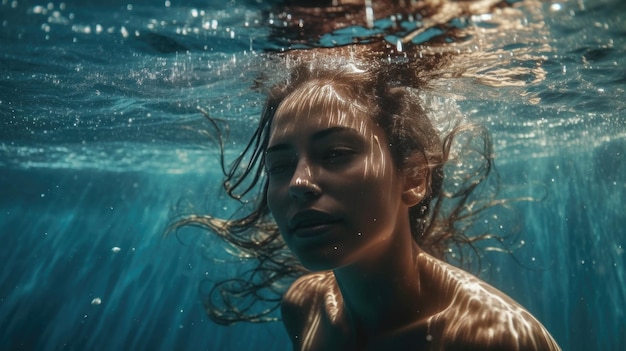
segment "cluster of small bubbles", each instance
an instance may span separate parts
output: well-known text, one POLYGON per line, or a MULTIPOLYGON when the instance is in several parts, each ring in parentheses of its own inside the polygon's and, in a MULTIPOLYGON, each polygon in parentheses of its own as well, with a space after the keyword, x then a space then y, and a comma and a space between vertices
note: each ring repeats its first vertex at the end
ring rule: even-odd
MULTIPOLYGON (((30 11, 35 14, 47 15, 50 11, 53 11, 55 7, 53 3, 49 3, 45 6, 39 5, 33 6, 31 10, 30 11)), ((65 10, 66 6, 65 3, 61 3, 59 6, 60 11, 61 10, 65 10)), ((17 5, 17 0, 12 3, 16 5, 14 7, 18 6, 17 5)))
POLYGON ((211 19, 210 21, 204 21, 202 25, 203 29, 207 30, 211 29, 212 30, 216 30, 218 27, 219 22, 215 19, 211 19))

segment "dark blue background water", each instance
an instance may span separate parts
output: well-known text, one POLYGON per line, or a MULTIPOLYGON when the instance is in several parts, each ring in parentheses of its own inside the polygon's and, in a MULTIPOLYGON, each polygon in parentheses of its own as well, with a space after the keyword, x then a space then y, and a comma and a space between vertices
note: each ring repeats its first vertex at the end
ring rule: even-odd
MULTIPOLYGON (((0 12, 0 257, 0 350, 285 350, 290 348, 280 323, 220 327, 210 322, 202 310, 199 291, 204 284, 235 273, 241 263, 226 254, 220 244, 190 229, 163 240, 162 231, 179 208, 227 214, 235 208, 218 193, 219 178, 215 146, 197 131, 206 127, 197 106, 232 122, 229 148, 237 151, 259 112, 263 97, 248 88, 258 71, 275 69, 261 51, 279 44, 268 39, 272 11, 271 4, 248 1, 226 1, 217 5, 198 1, 84 2, 1 1, 0 12)), ((467 67, 475 67, 474 74, 441 81, 442 91, 455 95, 462 112, 492 129, 501 179, 516 195, 531 194, 542 201, 516 203, 510 219, 500 222, 504 229, 518 227, 515 255, 487 254, 492 270, 483 277, 522 303, 542 321, 566 350, 619 350, 626 342, 626 260, 625 250, 626 147, 626 8, 620 0, 578 1, 526 2, 521 11, 528 20, 501 36, 485 32, 479 53, 467 67), (529 65, 540 62, 542 79, 499 87, 486 81, 487 74, 529 65)))

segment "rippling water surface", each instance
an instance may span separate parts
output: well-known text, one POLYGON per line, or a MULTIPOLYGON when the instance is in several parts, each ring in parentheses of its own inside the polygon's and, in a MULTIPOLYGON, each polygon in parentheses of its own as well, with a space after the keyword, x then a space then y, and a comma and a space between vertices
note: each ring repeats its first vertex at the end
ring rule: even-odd
POLYGON ((447 11, 421 16, 375 13, 373 18, 355 16, 357 24, 297 32, 314 27, 314 18, 296 21, 297 5, 285 8, 276 1, 178 1, 48 2, 0 0, 0 253, 4 264, 0 276, 0 350, 228 350, 289 349, 281 324, 216 326, 205 317, 198 296, 203 284, 235 272, 238 266, 215 242, 189 230, 177 238, 160 238, 174 207, 229 214, 234 206, 218 193, 219 179, 215 144, 200 132, 208 127, 199 108, 230 123, 229 152, 236 152, 251 132, 263 103, 263 94, 250 87, 277 71, 276 55, 284 50, 340 45, 380 38, 395 47, 402 35, 416 34, 407 44, 419 46, 422 53, 453 52, 454 59, 432 86, 442 109, 452 104, 470 119, 491 128, 502 183, 543 200, 515 205, 516 217, 502 226, 517 228, 515 257, 499 254, 491 259, 495 268, 484 277, 529 308, 547 326, 565 350, 617 350, 626 343, 624 325, 626 302, 626 268, 623 200, 626 196, 626 6, 622 0, 506 1, 468 15, 452 2, 447 11))

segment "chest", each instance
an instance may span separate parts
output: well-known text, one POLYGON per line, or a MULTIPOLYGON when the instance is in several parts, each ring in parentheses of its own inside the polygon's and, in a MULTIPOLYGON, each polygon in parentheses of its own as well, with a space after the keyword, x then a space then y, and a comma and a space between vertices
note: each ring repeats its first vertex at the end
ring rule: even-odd
POLYGON ((424 323, 416 323, 406 327, 393 330, 374 332, 358 332, 346 321, 332 321, 321 314, 311 318, 312 323, 306 325, 302 334, 303 338, 299 350, 304 351, 315 351, 319 350, 336 351, 385 351, 389 350, 400 351, 412 351, 431 350, 432 344, 429 334, 428 326, 424 323))

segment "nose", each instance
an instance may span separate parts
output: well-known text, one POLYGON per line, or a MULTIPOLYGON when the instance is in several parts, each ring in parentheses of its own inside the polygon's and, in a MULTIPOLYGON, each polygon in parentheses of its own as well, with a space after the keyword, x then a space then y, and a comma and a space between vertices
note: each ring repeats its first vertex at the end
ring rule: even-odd
POLYGON ((291 197, 299 201, 307 201, 318 197, 321 193, 321 189, 314 179, 314 175, 310 166, 303 158, 298 164, 290 182, 289 189, 289 193, 291 197))

